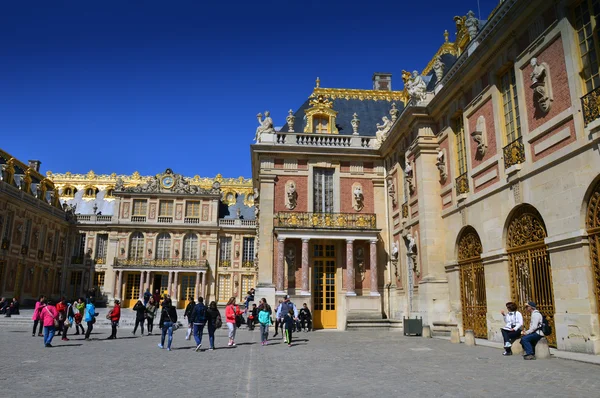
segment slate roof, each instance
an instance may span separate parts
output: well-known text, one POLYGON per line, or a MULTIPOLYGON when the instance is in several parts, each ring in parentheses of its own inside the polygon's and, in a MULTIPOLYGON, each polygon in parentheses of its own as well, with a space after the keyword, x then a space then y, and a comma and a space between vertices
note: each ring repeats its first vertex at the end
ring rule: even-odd
POLYGON ((219 203, 219 218, 232 219, 237 219, 237 210, 241 208, 240 218, 248 220, 255 220, 255 215, 254 206, 247 207, 244 203, 245 195, 236 194, 236 203, 230 206, 227 205, 221 201, 219 203))

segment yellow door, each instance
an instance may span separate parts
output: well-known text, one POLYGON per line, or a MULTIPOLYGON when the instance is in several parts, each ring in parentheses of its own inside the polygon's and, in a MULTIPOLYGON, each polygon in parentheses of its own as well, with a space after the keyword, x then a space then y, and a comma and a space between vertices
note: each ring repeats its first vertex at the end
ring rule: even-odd
POLYGON ((181 309, 186 308, 188 304, 196 298, 195 286, 196 280, 196 275, 182 275, 181 278, 181 285, 180 283, 178 306, 181 309), (190 297, 193 300, 189 300, 190 297))
POLYGON ((335 245, 314 245, 313 268, 313 318, 314 328, 337 328, 336 288, 335 283, 336 270, 335 249, 335 245))
POLYGON ((139 289, 140 281, 140 273, 133 274, 128 272, 126 282, 125 293, 123 303, 123 308, 132 308, 136 304, 139 299, 139 295, 140 293, 139 289))

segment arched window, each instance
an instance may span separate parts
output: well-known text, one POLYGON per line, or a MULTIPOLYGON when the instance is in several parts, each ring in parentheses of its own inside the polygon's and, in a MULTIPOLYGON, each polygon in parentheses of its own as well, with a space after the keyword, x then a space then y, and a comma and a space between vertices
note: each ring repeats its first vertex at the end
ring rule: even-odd
POLYGON ((131 235, 130 239, 129 250, 129 259, 143 259, 144 241, 144 235, 140 232, 136 232, 131 235))
POLYGON ((107 189, 106 193, 105 198, 110 198, 114 197, 114 189, 112 188, 108 188, 110 189, 107 189))
POLYGON ((183 260, 198 260, 198 238, 196 234, 190 233, 184 237, 184 242, 183 260))
POLYGON ((171 239, 170 234, 166 233, 162 233, 158 236, 157 240, 156 255, 156 259, 169 259, 170 257, 171 239))

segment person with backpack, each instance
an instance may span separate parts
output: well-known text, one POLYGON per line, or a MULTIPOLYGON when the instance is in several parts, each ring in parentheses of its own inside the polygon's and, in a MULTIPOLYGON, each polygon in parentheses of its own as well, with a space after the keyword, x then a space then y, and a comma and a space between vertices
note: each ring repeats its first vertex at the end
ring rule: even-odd
MULTIPOLYGON (((289 295, 286 295, 283 302, 278 306, 277 311, 276 317, 280 320, 280 324, 282 329, 282 334, 284 331, 284 317, 288 314, 291 309, 293 313, 293 319, 298 321, 298 311, 295 305, 290 300, 289 295)), ((274 336, 274 338, 277 334, 277 330, 274 336)), ((285 333, 283 337, 285 339, 285 333)), ((277 329, 277 324, 275 328, 277 329)), ((295 328, 295 322, 294 325, 295 328)))
POLYGON ((81 329, 81 334, 85 335, 85 331, 83 325, 80 323, 82 322, 85 309, 85 304, 82 298, 80 297, 74 305, 75 307, 74 314, 74 318, 76 330, 75 336, 80 334, 79 329, 81 329))
POLYGON ((198 352, 202 345, 202 340, 203 330, 207 322, 207 308, 203 302, 203 297, 198 297, 198 300, 192 312, 188 317, 189 322, 193 325, 193 333, 195 341, 197 345, 194 351, 198 352))
POLYGON ((211 301, 209 305, 206 313, 208 333, 209 337, 209 351, 214 350, 215 344, 214 346, 215 332, 216 330, 222 328, 222 320, 221 315, 218 309, 215 301, 211 301))
POLYGON ((193 329, 193 320, 192 315, 194 311, 196 304, 193 297, 191 295, 189 298, 189 302, 185 309, 184 314, 184 318, 187 319, 188 327, 185 339, 190 340, 193 329))
POLYGON ((258 314, 258 320, 260 327, 261 345, 266 346, 268 343, 268 339, 269 327, 271 324, 271 317, 272 311, 265 298, 261 298, 260 302, 258 314))
POLYGON ((535 360, 535 346, 540 339, 544 336, 542 329, 544 317, 537 309, 537 304, 531 301, 526 304, 526 308, 531 314, 530 326, 528 330, 522 332, 521 343, 525 352, 524 359, 527 360, 535 360))
POLYGON ((85 309, 85 315, 84 319, 87 324, 87 330, 85 334, 85 340, 90 342, 90 336, 93 329, 93 326, 96 321, 96 317, 98 314, 96 311, 95 306, 91 298, 87 298, 87 303, 85 309))
POLYGON ((58 312, 53 304, 51 300, 47 300, 43 305, 40 310, 40 321, 42 322, 44 329, 44 346, 50 348, 52 347, 51 343, 55 333, 56 328, 58 325, 58 312))
POLYGON ((504 350, 503 355, 508 356, 512 355, 512 341, 520 337, 523 325, 523 319, 522 314, 518 311, 516 303, 512 302, 506 303, 507 313, 504 310, 500 311, 505 321, 505 326, 500 329, 504 340, 504 350))
POLYGON ((226 320, 229 331, 229 339, 228 346, 235 346, 235 340, 236 332, 238 325, 238 320, 236 319, 241 313, 239 306, 236 305, 236 297, 231 297, 228 302, 226 306, 226 320))
POLYGON ((177 321, 177 313, 176 308, 172 304, 171 299, 167 297, 163 301, 163 306, 159 323, 159 327, 162 331, 161 336, 161 341, 158 345, 159 348, 163 349, 166 335, 168 334, 167 350, 171 352, 171 346, 173 338, 173 332, 174 328, 177 329, 176 323, 177 321))

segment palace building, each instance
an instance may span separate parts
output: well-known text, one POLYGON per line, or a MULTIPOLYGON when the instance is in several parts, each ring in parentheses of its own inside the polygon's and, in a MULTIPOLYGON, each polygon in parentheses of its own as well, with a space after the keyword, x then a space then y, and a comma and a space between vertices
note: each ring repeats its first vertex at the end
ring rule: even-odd
POLYGON ((324 88, 319 80, 306 101, 286 117, 285 127, 275 130, 270 114, 258 115, 257 142, 252 147, 252 181, 259 195, 257 199, 259 233, 257 294, 273 300, 290 293, 296 303, 308 302, 318 327, 344 329, 369 320, 392 324, 391 320, 419 316, 437 332, 453 327, 474 330, 475 336, 501 342, 502 310, 507 301, 516 301, 529 322, 524 303, 535 301, 554 327, 548 342, 559 349, 600 354, 600 200, 600 101, 598 8, 593 0, 555 2, 503 0, 486 20, 480 20, 471 12, 455 19, 456 33, 452 42, 447 31, 439 49, 422 72, 402 72, 403 91, 392 91, 391 74, 374 73, 372 90, 324 88))
POLYGON ((77 266, 93 274, 93 288, 97 297, 108 302, 120 298, 126 307, 132 307, 147 289, 170 295, 180 308, 185 307, 190 297, 203 296, 207 299, 224 303, 232 296, 242 299, 250 288, 254 287, 257 273, 254 258, 256 228, 254 218, 254 203, 252 183, 244 178, 226 179, 219 175, 215 178, 184 177, 169 169, 154 176, 124 175, 97 175, 92 171, 86 174, 62 174, 46 173, 60 191, 63 204, 76 215, 78 235, 74 238, 70 272, 66 277, 64 294, 70 297, 81 294, 80 283, 84 276, 77 266))

